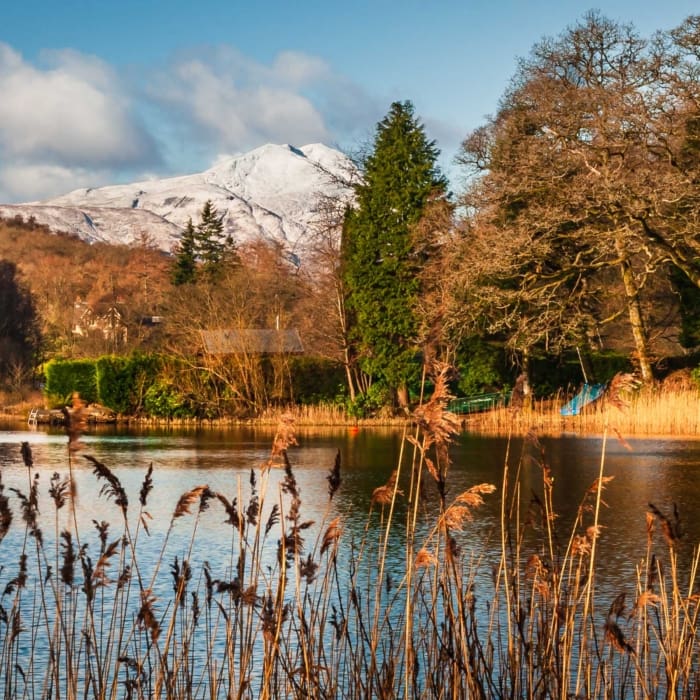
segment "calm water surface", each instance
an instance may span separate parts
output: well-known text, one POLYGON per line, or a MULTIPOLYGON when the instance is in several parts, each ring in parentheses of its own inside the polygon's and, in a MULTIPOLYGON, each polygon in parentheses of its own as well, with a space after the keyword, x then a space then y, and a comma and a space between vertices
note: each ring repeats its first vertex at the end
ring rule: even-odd
MULTIPOLYGON (((604 446, 602 438, 565 437, 537 442, 462 435, 454 442, 448 483, 450 499, 472 486, 487 482, 498 487, 457 537, 466 561, 479 561, 473 589, 483 602, 492 599, 491 571, 500 558, 500 492, 506 472, 510 481, 519 473, 521 487, 520 510, 525 518, 534 500, 542 499, 544 467, 553 477, 556 527, 562 545, 568 541, 571 525, 584 498, 598 476, 603 456, 604 475, 612 478, 605 491, 596 585, 603 602, 623 591, 633 600, 637 565, 647 552, 646 513, 649 503, 671 515, 675 503, 683 519, 685 538, 678 549, 680 570, 687 576, 692 552, 700 541, 700 520, 695 516, 700 500, 700 440, 631 440, 627 446, 611 438, 604 446)), ((251 495, 251 470, 259 493, 263 486, 262 466, 269 460, 273 432, 256 429, 128 432, 107 429, 82 436, 83 450, 72 456, 72 470, 77 490, 78 531, 94 562, 99 555, 99 542, 93 522, 110 522, 109 542, 121 537, 122 513, 104 494, 84 455, 91 455, 111 469, 129 496, 129 527, 136 538, 139 570, 158 572, 152 588, 160 601, 172 600, 171 561, 189 559, 193 570, 201 573, 204 561, 210 565, 212 574, 224 582, 234 579, 237 554, 236 538, 219 503, 213 502, 198 520, 193 515, 171 520, 180 495, 202 484, 245 506, 251 495), (147 469, 152 463, 154 485, 146 507, 150 535, 138 529, 139 493, 147 469)), ((399 430, 361 430, 355 434, 346 430, 304 430, 298 436, 299 445, 288 451, 302 499, 302 520, 314 520, 315 525, 304 531, 307 554, 330 519, 340 516, 344 530, 338 557, 339 576, 348 578, 355 541, 380 536, 380 514, 375 507, 369 519, 372 491, 385 483, 398 463, 403 441, 399 430), (326 476, 340 452, 342 485, 330 503, 326 476)), ((27 495, 32 478, 39 477, 40 521, 49 558, 55 551, 55 568, 60 566, 60 547, 56 547, 55 532, 64 528, 73 530, 68 507, 57 513, 47 492, 52 474, 69 475, 67 437, 60 431, 0 429, 0 477, 15 516, 12 528, 0 544, 0 590, 18 572, 18 556, 25 542, 18 492, 27 495), (35 459, 31 472, 22 463, 20 443, 29 442, 35 459)), ((399 498, 395 526, 388 544, 387 573, 397 582, 405 572, 403 526, 407 504, 399 498)), ((421 523, 416 538, 418 547, 437 519, 435 486, 427 484, 420 506, 421 523)), ((264 522, 274 503, 280 503, 277 487, 285 472, 272 468, 262 514, 264 522)), ((46 665, 47 651, 39 634, 32 642, 31 655, 38 670, 46 665)), ((534 528, 524 540, 524 560, 542 546, 543 537, 534 528)), ((376 569, 367 563, 358 573, 358 583, 371 585, 376 569)), ((275 567, 277 534, 269 544, 268 566, 275 567)), ((653 545, 662 555, 667 550, 658 532, 653 545)), ((408 492, 406 473, 399 483, 408 492)), ((596 613, 604 619, 605 609, 596 613)))
MULTIPOLYGON (((120 511, 104 496, 88 462, 81 455, 90 454, 105 464, 118 476, 130 497, 130 513, 138 510, 138 493, 148 466, 153 463, 154 488, 147 504, 153 553, 156 557, 180 494, 204 484, 244 504, 249 496, 251 468, 258 474, 270 455, 272 432, 258 429, 207 430, 128 432, 106 430, 83 436, 83 449, 73 459, 81 527, 92 528, 92 520, 120 523, 120 511)), ((645 513, 650 502, 670 515, 676 503, 686 532, 680 553, 689 555, 700 540, 700 520, 695 516, 700 503, 700 440, 630 440, 627 446, 608 438, 604 460, 605 475, 614 477, 604 492, 605 503, 600 520, 604 527, 599 550, 603 566, 599 582, 614 589, 621 585, 633 586, 635 566, 646 552, 645 513)), ((373 489, 385 482, 398 462, 402 434, 396 430, 362 430, 355 434, 345 430, 305 430, 298 435, 299 446, 290 448, 289 454, 301 492, 303 518, 320 523, 340 514, 348 538, 363 536, 373 489), (335 499, 329 504, 326 477, 339 450, 343 483, 335 499)), ((542 496, 542 464, 546 462, 554 479, 554 504, 563 541, 583 497, 599 475, 603 438, 566 437, 542 440, 542 445, 464 434, 454 443, 449 483, 451 497, 476 484, 487 482, 502 488, 505 463, 513 476, 520 465, 523 513, 534 495, 542 496)), ((40 476, 41 510, 53 519, 53 509, 47 493, 51 473, 68 474, 66 436, 60 431, 7 430, 0 432, 0 467, 3 485, 28 492, 28 476, 20 455, 20 442, 28 441, 32 448, 36 471, 40 476)), ((463 546, 497 559, 500 496, 495 492, 465 529, 463 546)), ((231 530, 220 507, 214 506, 201 517, 199 535, 206 539, 206 551, 196 550, 193 556, 210 560, 230 556, 231 530)), ((425 528, 433 526, 436 514, 434 493, 429 491, 422 508, 425 528)), ((184 548, 189 542, 190 528, 183 518, 172 541, 184 548)), ((273 489, 283 475, 281 470, 272 470, 269 483, 273 489)), ((0 549, 0 565, 5 564, 10 552, 6 542, 0 549)), ((395 543, 399 571, 402 544, 395 543)), ((402 501, 398 506, 399 517, 407 506, 402 501)), ((15 511, 19 502, 11 495, 15 511)), ((306 541, 313 541, 313 528, 306 541)))

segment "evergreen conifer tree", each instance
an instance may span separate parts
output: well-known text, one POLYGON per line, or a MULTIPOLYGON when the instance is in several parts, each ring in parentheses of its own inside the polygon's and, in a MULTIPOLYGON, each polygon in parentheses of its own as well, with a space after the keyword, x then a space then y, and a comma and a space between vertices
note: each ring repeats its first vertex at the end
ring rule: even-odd
POLYGON ((180 240, 172 270, 172 281, 175 286, 194 283, 196 279, 197 265, 197 249, 196 232, 191 217, 180 240))
POLYGON ((349 212, 345 224, 342 251, 344 278, 353 325, 351 332, 362 369, 394 391, 400 405, 406 406, 408 401, 408 384, 419 375, 420 367, 417 340, 418 323, 414 310, 419 290, 419 270, 424 261, 414 245, 413 227, 419 222, 427 204, 436 197, 446 197, 446 181, 439 171, 436 162, 439 153, 433 141, 428 140, 424 127, 414 115, 413 105, 409 101, 393 103, 387 115, 377 126, 372 152, 364 159, 362 180, 356 188, 357 207, 349 212))
POLYGON ((231 236, 224 233, 223 215, 219 215, 210 199, 206 201, 200 215, 200 221, 196 228, 190 218, 181 238, 172 270, 172 280, 174 285, 190 284, 197 281, 198 274, 202 274, 211 281, 219 276, 223 268, 237 265, 240 261, 234 240, 231 236))
POLYGON ((223 215, 219 215, 211 200, 207 200, 204 205, 201 214, 200 222, 196 228, 197 253, 202 265, 203 272, 210 278, 216 277, 220 273, 228 242, 232 240, 224 235, 223 215))

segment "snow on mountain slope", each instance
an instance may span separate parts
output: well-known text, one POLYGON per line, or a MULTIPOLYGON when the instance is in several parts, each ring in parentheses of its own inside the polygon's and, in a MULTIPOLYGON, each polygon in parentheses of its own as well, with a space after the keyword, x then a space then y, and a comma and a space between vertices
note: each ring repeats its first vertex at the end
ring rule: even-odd
POLYGON ((7 218, 20 214, 26 219, 32 215, 39 224, 46 224, 53 230, 75 234, 88 241, 129 244, 139 241, 146 235, 162 250, 172 250, 188 220, 198 221, 204 203, 209 199, 222 217, 226 230, 238 243, 257 238, 280 242, 289 252, 302 253, 306 235, 316 216, 315 209, 321 195, 351 199, 351 190, 345 183, 353 171, 350 161, 340 152, 320 144, 313 144, 299 148, 287 145, 266 145, 244 154, 223 160, 203 173, 129 184, 77 190, 50 200, 17 205, 0 205, 0 216, 7 218))
POLYGON ((19 215, 26 221, 33 217, 38 224, 45 225, 52 231, 74 234, 91 243, 99 242, 130 245, 143 241, 146 234, 152 243, 163 250, 170 251, 176 245, 181 233, 180 227, 146 210, 128 210, 117 208, 61 206, 22 204, 18 205, 0 205, 0 218, 11 220, 19 215))

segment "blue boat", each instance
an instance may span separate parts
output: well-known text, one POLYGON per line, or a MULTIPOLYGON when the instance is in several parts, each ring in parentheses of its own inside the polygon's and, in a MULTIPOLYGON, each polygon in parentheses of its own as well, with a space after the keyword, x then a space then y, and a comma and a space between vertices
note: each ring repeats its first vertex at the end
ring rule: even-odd
POLYGON ((597 400, 604 392, 605 388, 605 384, 591 384, 585 383, 577 395, 560 410, 562 416, 577 416, 585 406, 590 404, 597 400))

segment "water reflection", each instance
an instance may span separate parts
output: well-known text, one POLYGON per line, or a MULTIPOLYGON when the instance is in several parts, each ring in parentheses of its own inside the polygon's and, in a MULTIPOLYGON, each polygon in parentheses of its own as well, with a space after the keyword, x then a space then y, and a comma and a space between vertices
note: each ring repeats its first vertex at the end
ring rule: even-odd
MULTIPOLYGON (((259 429, 124 432, 112 428, 83 436, 83 450, 111 468, 127 490, 131 503, 136 504, 145 472, 152 463, 154 488, 148 504, 152 537, 143 539, 155 558, 180 494, 202 483, 242 503, 250 497, 250 469, 259 475, 261 467, 269 458, 273 432, 259 429)), ((680 551, 682 560, 700 540, 700 524, 694 516, 700 493, 700 441, 685 440, 630 440, 628 445, 609 438, 604 454, 604 474, 615 478, 605 487, 599 555, 604 564, 598 583, 613 590, 622 585, 633 585, 635 566, 646 550, 645 513, 650 502, 669 514, 677 503, 687 533, 680 551)), ((365 536, 373 489, 384 483, 397 465, 402 443, 401 431, 306 430, 298 435, 299 445, 289 452, 301 493, 304 518, 317 522, 306 537, 312 543, 323 523, 338 515, 342 517, 347 538, 358 541, 365 536), (340 450, 343 483, 333 503, 329 503, 326 476, 340 450)), ((461 435, 453 447, 448 499, 478 483, 491 483, 502 489, 506 463, 510 480, 520 475, 521 512, 525 514, 534 495, 542 496, 543 466, 551 470, 554 486, 554 505, 561 542, 565 543, 583 497, 598 477, 603 451, 603 439, 572 437, 542 440, 540 445, 518 439, 508 444, 502 438, 461 435)), ((0 432, 0 466, 4 485, 26 492, 30 483, 18 450, 22 440, 30 443, 41 482, 41 511, 47 515, 53 512, 46 492, 51 473, 68 474, 66 439, 62 432, 16 430, 0 432)), ((120 521, 120 510, 100 494, 101 486, 92 474, 92 466, 79 454, 73 458, 73 470, 78 489, 78 524, 90 529, 94 520, 120 521)), ((500 493, 494 493, 465 530, 463 545, 488 562, 499 557, 500 493)), ((208 541, 206 557, 220 556, 230 558, 232 533, 220 508, 212 508, 201 517, 200 532, 208 541)), ((437 514, 435 490, 426 485, 426 497, 420 505, 424 533, 433 525, 437 514)), ((271 470, 267 490, 274 495, 282 475, 281 470, 271 470)), ((400 537, 389 545, 395 551, 397 572, 401 570, 402 545, 400 537)), ((397 536, 407 505, 402 500, 397 507, 397 536)), ((185 546, 187 523, 178 523, 185 546)), ((380 522, 376 511, 373 522, 380 522)))

